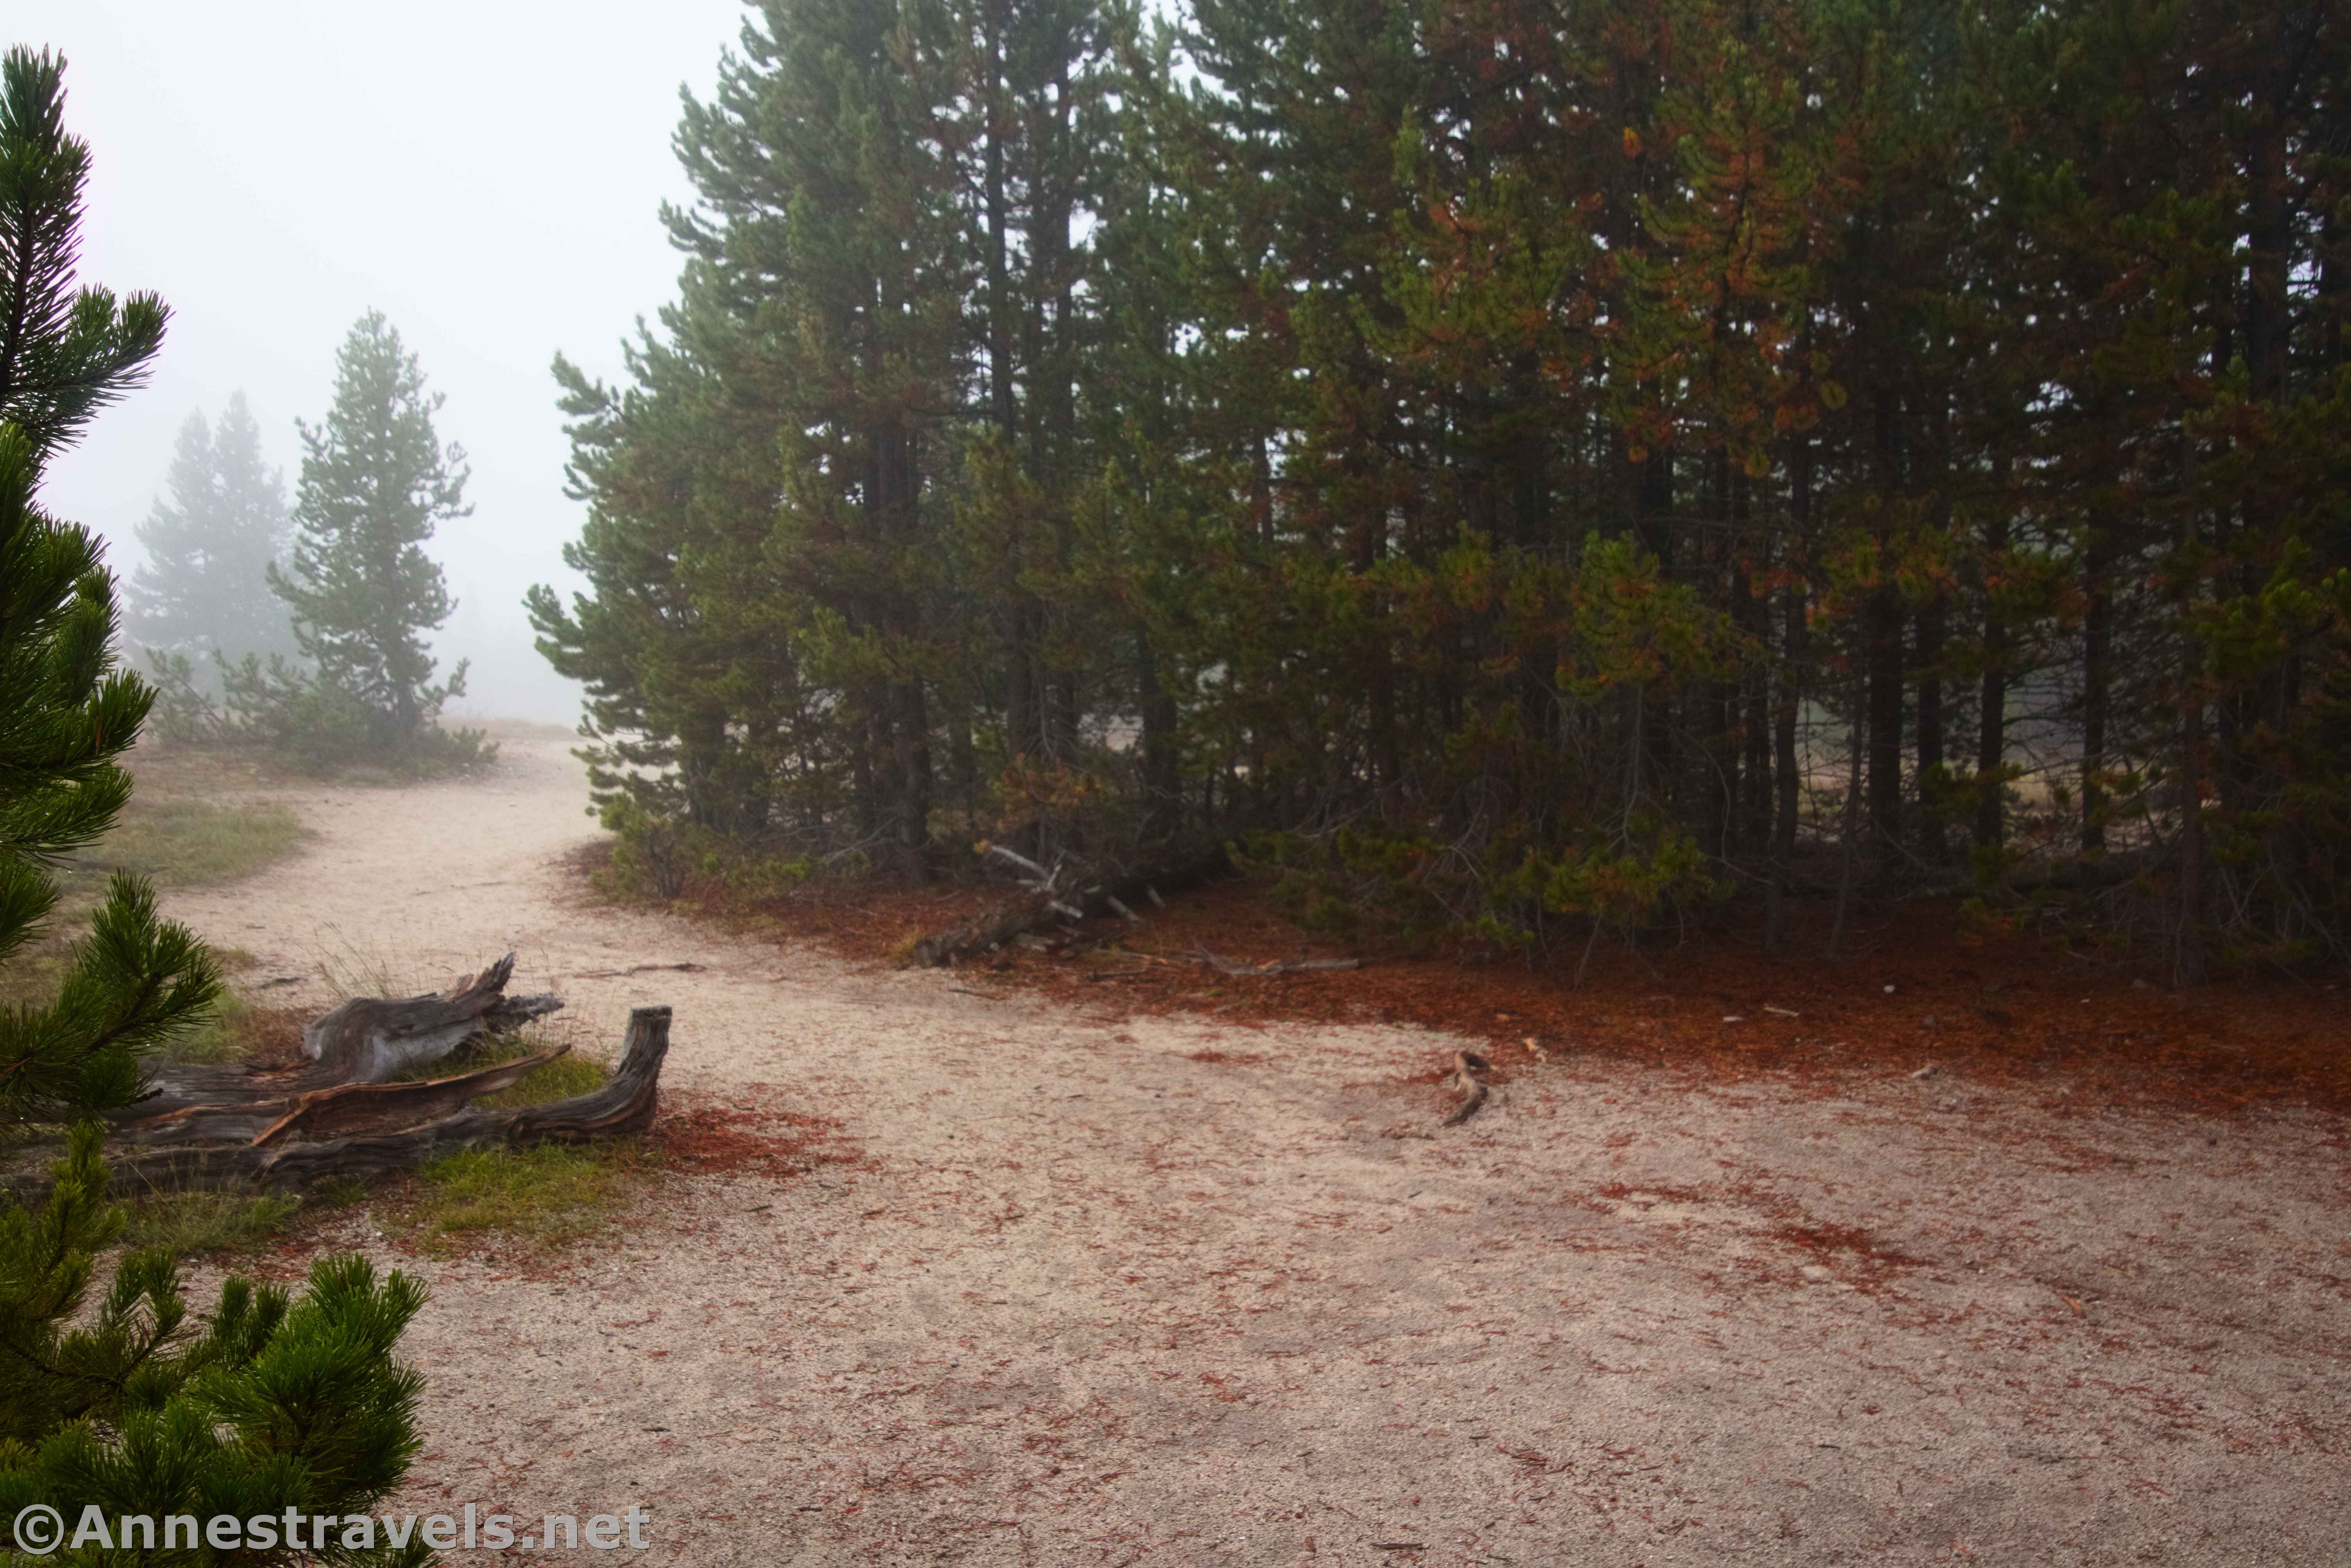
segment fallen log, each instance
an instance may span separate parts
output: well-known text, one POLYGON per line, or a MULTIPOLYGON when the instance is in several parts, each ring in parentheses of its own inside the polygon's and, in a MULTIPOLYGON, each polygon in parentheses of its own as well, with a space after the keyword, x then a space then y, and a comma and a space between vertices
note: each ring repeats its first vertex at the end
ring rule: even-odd
POLYGON ((283 1114, 304 1094, 349 1084, 384 1082, 413 1066, 439 1061, 493 1034, 506 1033, 563 1008, 552 993, 509 998, 502 991, 512 972, 514 956, 510 954, 446 993, 399 999, 359 998, 344 1002, 304 1029, 304 1065, 160 1064, 148 1069, 149 1089, 139 1100, 108 1113, 125 1136, 150 1142, 213 1134, 175 1131, 206 1124, 205 1112, 215 1121, 232 1114, 270 1113, 243 1136, 283 1114))
POLYGON ((354 1083, 308 1092, 298 1099, 285 1115, 253 1136, 252 1143, 261 1147, 281 1143, 298 1132, 308 1136, 408 1124, 452 1112, 477 1098, 508 1090, 537 1069, 569 1052, 567 1042, 529 1057, 447 1078, 408 1083, 354 1083))
POLYGON ((303 1188, 329 1177, 366 1177, 409 1171, 431 1159, 475 1148, 583 1141, 641 1132, 650 1125, 658 1106, 658 1079, 669 1044, 670 1008, 650 1007, 632 1009, 622 1060, 611 1081, 584 1095, 519 1109, 473 1108, 406 1130, 313 1142, 280 1142, 170 1148, 110 1159, 110 1193, 130 1197, 149 1191, 201 1189, 256 1192, 303 1188))
POLYGON ((535 1055, 446 1078, 409 1083, 331 1085, 256 1101, 193 1106, 125 1123, 115 1134, 123 1142, 145 1145, 226 1141, 279 1142, 298 1131, 307 1135, 377 1126, 408 1124, 455 1110, 472 1099, 503 1091, 571 1049, 566 1044, 535 1055))
POLYGON ((1048 925, 1132 914, 1130 906, 1138 900, 1163 904, 1162 894, 1184 892, 1232 873, 1232 862, 1220 844, 1178 862, 1159 863, 1095 878, 1084 886, 1056 891, 1052 875, 1029 897, 917 940, 910 950, 910 962, 918 967, 946 967, 982 955, 1048 925))
MULTIPOLYGON (((416 1082, 379 1082, 402 1063, 439 1061, 473 1041, 555 1011, 563 1004, 552 995, 507 998, 502 991, 514 967, 512 954, 444 993, 392 1000, 364 998, 340 1005, 304 1031, 308 1062, 293 1065, 168 1064, 152 1070, 147 1095, 110 1113, 109 1160, 119 1192, 192 1186, 252 1189, 300 1186, 331 1176, 365 1176, 403 1168, 460 1148, 598 1137, 641 1130, 654 1113, 659 1071, 667 1050, 669 1009, 642 1008, 632 1011, 623 1060, 612 1079, 591 1093, 515 1111, 467 1106, 507 1089, 570 1050, 566 1043, 518 1059, 416 1082)), ((47 1190, 54 1151, 26 1145, 0 1168, 0 1189, 29 1197, 47 1190)))

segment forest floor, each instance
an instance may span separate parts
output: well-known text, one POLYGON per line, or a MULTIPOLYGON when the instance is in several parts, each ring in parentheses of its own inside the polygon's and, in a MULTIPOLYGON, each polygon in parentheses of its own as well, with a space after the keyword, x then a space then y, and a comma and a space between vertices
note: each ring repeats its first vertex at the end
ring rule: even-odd
POLYGON ((1731 933, 1676 955, 1604 954, 1580 992, 1510 964, 1396 958, 1348 973, 1229 977, 1187 959, 1197 947, 1249 962, 1339 950, 1285 926, 1244 888, 1183 900, 1113 950, 1021 956, 1005 970, 894 971, 867 960, 968 894, 808 899, 732 923, 598 904, 579 876, 594 833, 580 769, 557 739, 517 735, 489 778, 400 789, 280 783, 269 791, 315 833, 294 857, 237 882, 166 893, 167 910, 249 956, 248 994, 298 1013, 365 982, 422 990, 517 949, 517 989, 558 989, 578 1041, 610 1054, 632 1004, 670 1003, 676 1016, 653 1164, 615 1226, 552 1249, 495 1232, 451 1255, 417 1250, 392 1189, 314 1218, 245 1269, 295 1274, 314 1249, 354 1247, 426 1279, 434 1295, 403 1346, 425 1375, 425 1451, 396 1506, 538 1515, 651 1509, 653 1563, 1289 1564, 2118 1563, 2351 1565, 2351 1216, 2342 992, 2314 988, 2166 993, 2041 952, 1953 943, 1948 910, 1868 925, 1841 964, 1766 955, 1731 933), (1444 1075, 1464 1047, 1491 1055, 1499 1092, 1458 1127, 1444 1075))

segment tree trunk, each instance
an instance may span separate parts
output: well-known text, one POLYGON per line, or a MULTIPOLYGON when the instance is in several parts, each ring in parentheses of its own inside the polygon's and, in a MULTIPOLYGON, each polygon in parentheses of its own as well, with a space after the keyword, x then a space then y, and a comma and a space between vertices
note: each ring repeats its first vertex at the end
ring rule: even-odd
POLYGON ((1825 949, 1826 956, 1835 958, 1839 954, 1848 920, 1857 871, 1863 781, 1864 735, 1858 716, 1849 728, 1849 752, 1845 799, 1844 806, 1840 871, 1832 928, 1825 949))
POLYGON ((2085 561, 2085 608, 2083 632, 2084 662, 2080 850, 2085 856, 2102 853, 2105 846, 2105 794, 2102 779, 2105 767, 2109 699, 2112 607, 2108 577, 2113 557, 2112 538, 2106 529, 2093 526, 2085 561))
POLYGON ((1872 841, 1883 846, 1900 842, 1903 795, 1905 668, 1904 616, 1897 591, 1887 585, 1870 595, 1865 614, 1867 667, 1865 698, 1867 821, 1872 841))
POLYGON ((1136 632, 1136 674, 1141 729, 1139 746, 1144 809, 1140 837, 1145 844, 1163 844, 1179 831, 1182 820, 1182 785, 1178 706, 1163 684, 1156 654, 1147 632, 1136 632))
POLYGON ((1922 608, 1917 618, 1917 653, 1921 674, 1918 686, 1916 746, 1918 805, 1917 840, 1923 857, 1931 864, 1939 864, 1949 857, 1943 821, 1937 794, 1945 779, 1945 720, 1942 681, 1938 670, 1945 648, 1947 601, 1939 594, 1922 608))
MULTIPOLYGON (((1980 848, 1995 848, 2004 841, 2005 712, 2007 701, 2007 637, 1989 582, 1983 590, 1983 658, 1979 701, 1974 843, 1980 848)), ((2008 543, 2008 521, 2003 514, 1988 524, 1985 539, 1987 578, 1998 572, 2008 543)))

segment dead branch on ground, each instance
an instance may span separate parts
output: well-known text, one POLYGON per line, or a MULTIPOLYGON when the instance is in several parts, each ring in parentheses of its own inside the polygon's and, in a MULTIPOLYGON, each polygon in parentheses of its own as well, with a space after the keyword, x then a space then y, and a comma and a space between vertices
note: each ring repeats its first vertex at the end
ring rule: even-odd
POLYGON ((1463 1096, 1461 1103, 1440 1124, 1445 1126, 1458 1125, 1465 1122, 1488 1103, 1491 1088, 1477 1074, 1489 1069, 1490 1065, 1485 1058, 1471 1052, 1456 1052, 1454 1070, 1447 1079, 1448 1084, 1463 1096))
POLYGON ((1206 964, 1228 976, 1242 977, 1264 977, 1306 972, 1343 972, 1360 968, 1362 961, 1358 958, 1277 960, 1259 965, 1248 965, 1222 957, 1202 946, 1188 956, 1193 961, 1206 964))
POLYGON ((1020 883, 1028 895, 1013 904, 969 918, 946 930, 926 936, 913 945, 909 960, 917 967, 945 967, 978 956, 1057 921, 1075 923, 1114 915, 1134 919, 1131 905, 1140 899, 1164 905, 1163 894, 1183 892, 1230 873, 1231 862, 1221 845, 1177 862, 1155 863, 1116 873, 1077 875, 1064 863, 1049 869, 1004 846, 990 844, 988 853, 1029 873, 1020 883))

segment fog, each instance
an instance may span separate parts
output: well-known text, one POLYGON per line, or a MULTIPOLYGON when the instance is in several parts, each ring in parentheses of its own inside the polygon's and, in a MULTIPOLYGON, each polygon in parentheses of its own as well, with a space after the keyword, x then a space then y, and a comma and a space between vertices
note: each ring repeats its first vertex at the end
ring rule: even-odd
POLYGON ((577 696, 534 652, 519 598, 531 581, 570 582, 559 549, 578 529, 579 507, 562 495, 563 439, 548 361, 559 349, 601 376, 617 372, 620 340, 671 295, 678 260, 658 222, 659 204, 688 194, 669 147, 681 85, 705 91, 743 11, 738 0, 674 0, 658 7, 584 0, 416 0, 370 7, 259 0, 198 5, 148 0, 13 0, 0 43, 48 47, 67 56, 68 127, 92 147, 81 281, 161 293, 174 316, 151 384, 101 416, 85 441, 53 463, 44 492, 51 510, 102 532, 120 574, 141 559, 132 531, 162 488, 176 431, 192 410, 215 417, 232 392, 245 390, 291 492, 300 452, 293 421, 325 413, 339 343, 369 308, 386 312, 445 402, 436 425, 469 454, 474 516, 444 526, 432 546, 458 602, 435 651, 474 661, 469 693, 450 713, 571 721, 577 696))

